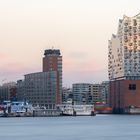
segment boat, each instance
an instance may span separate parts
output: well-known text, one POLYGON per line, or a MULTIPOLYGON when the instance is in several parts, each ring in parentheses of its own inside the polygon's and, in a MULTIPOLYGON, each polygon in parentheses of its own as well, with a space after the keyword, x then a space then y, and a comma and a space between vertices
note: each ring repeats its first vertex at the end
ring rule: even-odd
POLYGON ((2 109, 1 110, 0 116, 3 117, 1 116, 8 117, 17 117, 28 116, 32 116, 33 112, 33 108, 32 105, 28 104, 27 102, 17 101, 12 101, 14 102, 8 101, 3 101, 2 105, 1 106, 2 109))
POLYGON ((60 104, 62 105, 58 105, 57 108, 58 109, 61 111, 61 115, 64 116, 95 116, 94 105, 79 105, 65 104, 60 104))
POLYGON ((33 109, 32 105, 31 105, 26 102, 21 102, 23 101, 19 102, 21 101, 15 101, 17 102, 12 102, 11 105, 11 110, 10 114, 17 117, 28 116, 29 116, 33 113, 33 109))
POLYGON ((102 102, 96 102, 95 105, 94 109, 95 109, 96 114, 112 114, 112 109, 109 105, 102 102))

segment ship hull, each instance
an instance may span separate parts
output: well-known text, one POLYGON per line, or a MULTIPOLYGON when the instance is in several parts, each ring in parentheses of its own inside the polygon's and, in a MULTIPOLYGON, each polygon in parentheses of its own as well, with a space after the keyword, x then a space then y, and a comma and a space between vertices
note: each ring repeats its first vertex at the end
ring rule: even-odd
POLYGON ((94 109, 93 105, 59 105, 59 109, 60 109, 62 117, 63 116, 95 116, 96 115, 94 109))

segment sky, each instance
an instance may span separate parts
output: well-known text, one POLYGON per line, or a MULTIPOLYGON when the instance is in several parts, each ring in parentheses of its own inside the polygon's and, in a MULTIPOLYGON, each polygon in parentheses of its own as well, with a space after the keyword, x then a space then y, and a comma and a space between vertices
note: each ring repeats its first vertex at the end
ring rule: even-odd
POLYGON ((23 79, 25 74, 42 71, 42 60, 43 54, 45 49, 51 49, 53 45, 54 49, 60 49, 63 57, 63 86, 69 87, 73 83, 81 82, 92 83, 99 83, 108 80, 108 41, 111 37, 112 34, 117 32, 118 23, 119 19, 123 19, 123 15, 134 16, 140 12, 140 0, 0 0, 0 83, 12 81, 15 81, 19 79, 23 79))

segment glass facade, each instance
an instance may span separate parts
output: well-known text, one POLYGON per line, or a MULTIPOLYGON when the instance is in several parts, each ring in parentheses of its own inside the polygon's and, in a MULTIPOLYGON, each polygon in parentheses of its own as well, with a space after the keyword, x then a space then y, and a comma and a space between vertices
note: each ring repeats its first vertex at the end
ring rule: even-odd
POLYGON ((44 72, 36 73, 25 75, 25 87, 26 99, 34 105, 44 106, 48 109, 53 109, 55 107, 56 99, 57 83, 57 73, 54 71, 50 71, 52 72, 44 72))

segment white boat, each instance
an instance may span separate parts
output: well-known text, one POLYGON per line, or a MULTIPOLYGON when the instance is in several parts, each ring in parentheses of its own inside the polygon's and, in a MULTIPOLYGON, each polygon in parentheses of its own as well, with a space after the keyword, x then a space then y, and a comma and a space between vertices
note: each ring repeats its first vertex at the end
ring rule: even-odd
POLYGON ((4 101, 2 105, 1 105, 3 109, 4 115, 5 116, 14 116, 12 117, 17 116, 32 116, 33 112, 33 108, 32 105, 28 104, 27 102, 17 101, 12 102, 8 101, 4 101))
POLYGON ((94 106, 95 105, 79 105, 65 104, 61 104, 63 105, 58 105, 57 107, 62 113, 61 114, 65 116, 94 116, 95 115, 94 106))
POLYGON ((17 102, 12 102, 11 105, 11 114, 15 115, 16 116, 26 116, 28 114, 32 114, 33 113, 33 109, 32 105, 30 105, 26 102, 21 102, 17 101, 19 102, 15 101, 17 102))

